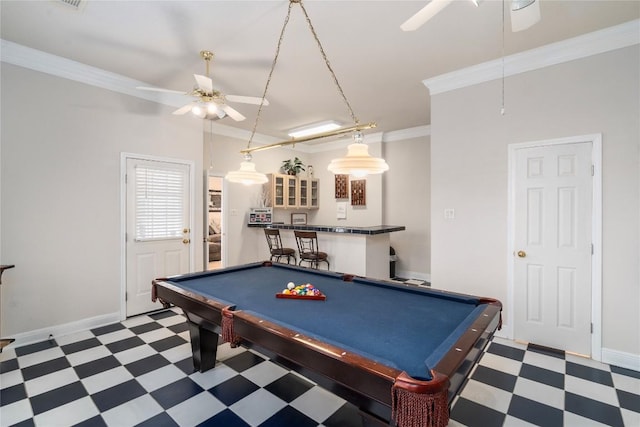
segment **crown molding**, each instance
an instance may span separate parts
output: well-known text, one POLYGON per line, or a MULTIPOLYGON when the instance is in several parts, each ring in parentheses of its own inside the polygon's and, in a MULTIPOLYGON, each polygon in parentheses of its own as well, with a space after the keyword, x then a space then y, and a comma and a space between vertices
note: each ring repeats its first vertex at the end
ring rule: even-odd
POLYGON ((387 132, 383 134, 382 141, 386 143, 401 140, 406 140, 431 135, 431 125, 424 125, 400 130, 387 132))
POLYGON ((423 80, 423 84, 429 89, 431 96, 441 93, 515 75, 526 72, 599 54, 618 49, 638 44, 640 43, 640 20, 636 19, 622 24, 554 43, 499 59, 486 62, 462 69, 423 80))

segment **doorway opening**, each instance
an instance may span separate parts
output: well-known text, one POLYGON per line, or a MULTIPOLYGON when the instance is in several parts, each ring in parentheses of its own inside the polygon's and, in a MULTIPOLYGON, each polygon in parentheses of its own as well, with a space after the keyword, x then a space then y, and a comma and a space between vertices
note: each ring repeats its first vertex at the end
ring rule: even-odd
POLYGON ((205 270, 214 270, 223 268, 223 212, 222 208, 223 194, 223 177, 209 175, 206 177, 207 183, 206 187, 207 191, 206 216, 207 220, 205 246, 205 270))

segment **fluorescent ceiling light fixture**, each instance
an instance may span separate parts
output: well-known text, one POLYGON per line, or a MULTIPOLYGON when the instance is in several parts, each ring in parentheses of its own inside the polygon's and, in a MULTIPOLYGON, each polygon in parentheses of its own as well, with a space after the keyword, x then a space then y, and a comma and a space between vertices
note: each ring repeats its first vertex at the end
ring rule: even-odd
POLYGON ((335 121, 325 121, 323 122, 317 123, 293 129, 288 132, 288 135, 293 138, 298 138, 332 131, 338 129, 343 125, 335 121))

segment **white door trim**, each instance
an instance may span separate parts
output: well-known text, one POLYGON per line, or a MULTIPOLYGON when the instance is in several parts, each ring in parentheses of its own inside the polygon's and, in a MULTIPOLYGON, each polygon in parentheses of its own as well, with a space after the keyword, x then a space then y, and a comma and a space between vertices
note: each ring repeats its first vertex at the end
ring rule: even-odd
POLYGON ((602 221, 602 134, 591 134, 555 139, 508 144, 508 178, 507 257, 507 281, 508 285, 507 294, 508 303, 505 309, 505 316, 508 320, 504 333, 512 340, 514 336, 514 271, 515 231, 515 180, 516 150, 526 148, 585 142, 592 142, 592 163, 594 167, 592 182, 593 199, 592 210, 592 237, 593 251, 591 267, 592 287, 592 302, 591 313, 593 328, 591 339, 591 356, 594 360, 602 361, 602 221))
POLYGON ((180 164, 189 166, 189 182, 190 216, 189 220, 191 225, 191 240, 189 256, 190 257, 189 268, 191 272, 195 271, 195 255, 194 232, 193 227, 195 223, 195 162, 190 160, 185 160, 153 156, 133 153, 121 152, 120 173, 120 280, 121 284, 120 289, 120 320, 126 320, 126 225, 126 181, 127 159, 136 159, 180 164))

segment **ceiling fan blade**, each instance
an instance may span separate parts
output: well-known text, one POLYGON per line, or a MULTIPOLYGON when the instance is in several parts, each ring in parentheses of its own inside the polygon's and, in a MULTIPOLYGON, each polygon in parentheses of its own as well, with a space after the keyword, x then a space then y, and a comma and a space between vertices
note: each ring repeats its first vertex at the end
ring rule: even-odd
POLYGON ((213 92, 213 83, 211 79, 211 78, 201 75, 194 74, 197 83, 199 88, 206 93, 209 94, 213 92))
POLYGON ((403 31, 415 31, 432 18, 443 9, 450 4, 454 0, 431 0, 430 2, 414 15, 403 23, 400 27, 403 31))
POLYGON ((192 109, 193 103, 190 103, 186 105, 182 107, 181 107, 173 112, 172 114, 177 115, 182 115, 187 113, 191 111, 192 109))
POLYGON ((225 112, 222 108, 217 108, 215 112, 219 119, 225 118, 227 114, 225 112))
POLYGON ((237 121, 242 121, 246 119, 243 115, 236 110, 229 106, 225 104, 222 104, 218 106, 230 117, 234 120, 237 121))
POLYGON ((151 87, 136 87, 136 89, 142 90, 160 92, 169 93, 184 94, 182 95, 187 94, 187 92, 175 90, 159 88, 151 87))
MULTIPOLYGON (((235 95, 225 95, 226 100, 228 101, 242 103, 260 105, 262 102, 263 98, 258 97, 254 97, 235 95)), ((267 106, 269 103, 267 99, 264 99, 264 101, 263 105, 267 106)))

